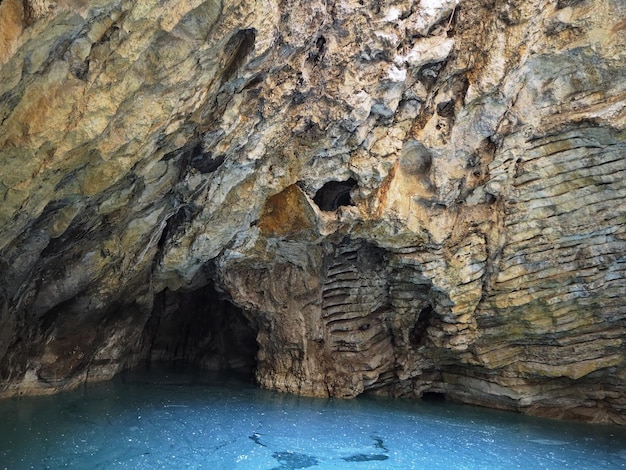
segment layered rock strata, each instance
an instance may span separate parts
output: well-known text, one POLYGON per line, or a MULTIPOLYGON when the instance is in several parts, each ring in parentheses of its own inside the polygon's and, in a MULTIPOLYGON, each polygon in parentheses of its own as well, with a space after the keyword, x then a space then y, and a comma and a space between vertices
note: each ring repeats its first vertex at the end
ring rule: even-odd
POLYGON ((308 395, 353 397, 366 391, 410 398, 437 392, 459 401, 547 416, 626 424, 626 22, 626 6, 619 0, 435 0, 378 2, 369 0, 157 1, 3 0, 0 11, 0 395, 53 392, 90 380, 104 379, 145 359, 184 360, 212 368, 255 366, 258 383, 269 388, 308 395))

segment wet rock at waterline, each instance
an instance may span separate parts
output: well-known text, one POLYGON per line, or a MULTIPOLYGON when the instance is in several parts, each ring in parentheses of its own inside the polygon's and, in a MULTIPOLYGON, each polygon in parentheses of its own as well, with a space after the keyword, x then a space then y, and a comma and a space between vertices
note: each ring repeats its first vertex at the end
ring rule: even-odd
POLYGON ((436 394, 470 403, 542 415, 596 421, 626 422, 626 205, 626 65, 625 4, 614 0, 598 2, 454 0, 377 2, 371 1, 172 1, 168 2, 3 0, 0 13, 0 394, 51 393, 90 380, 104 379, 143 360, 181 360, 212 368, 251 367, 262 386, 301 394, 351 397, 367 392, 407 397, 436 394))

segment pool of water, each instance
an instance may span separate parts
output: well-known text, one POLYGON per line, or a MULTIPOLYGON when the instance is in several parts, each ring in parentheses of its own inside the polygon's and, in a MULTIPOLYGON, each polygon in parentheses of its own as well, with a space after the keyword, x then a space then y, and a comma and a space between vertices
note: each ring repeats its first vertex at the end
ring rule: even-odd
POLYGON ((626 429, 614 426, 587 425, 538 419, 520 415, 446 403, 366 398, 351 400, 302 398, 259 389, 237 377, 185 371, 155 370, 125 373, 111 382, 87 385, 81 389, 48 397, 0 400, 0 470, 56 468, 94 469, 302 469, 306 468, 353 469, 484 469, 505 468, 544 469, 573 468, 577 469, 626 468, 626 429))

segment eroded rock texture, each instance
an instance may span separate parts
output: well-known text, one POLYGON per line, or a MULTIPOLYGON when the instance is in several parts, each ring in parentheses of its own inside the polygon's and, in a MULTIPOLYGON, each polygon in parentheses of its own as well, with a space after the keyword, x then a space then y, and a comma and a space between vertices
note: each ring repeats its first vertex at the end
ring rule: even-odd
POLYGON ((155 1, 5 0, 0 3, 0 369, 1 395, 50 392, 108 376, 143 359, 181 359, 212 368, 254 366, 262 386, 296 393, 350 397, 368 391, 412 398, 433 391, 466 402, 550 416, 626 423, 626 22, 626 6, 622 0, 402 0, 383 2, 368 0, 187 0, 155 1))

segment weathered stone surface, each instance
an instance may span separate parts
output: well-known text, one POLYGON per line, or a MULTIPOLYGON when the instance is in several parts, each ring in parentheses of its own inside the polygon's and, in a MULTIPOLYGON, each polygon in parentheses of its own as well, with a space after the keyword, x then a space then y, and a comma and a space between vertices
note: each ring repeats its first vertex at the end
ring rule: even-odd
POLYGON ((221 1, 3 0, 0 9, 0 394, 49 393, 89 380, 105 379, 143 359, 185 360, 212 368, 255 366, 260 385, 294 393, 351 397, 368 391, 412 398, 431 391, 466 402, 548 416, 626 423, 626 23, 626 7, 622 1, 452 0, 221 1))

